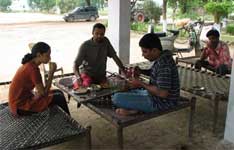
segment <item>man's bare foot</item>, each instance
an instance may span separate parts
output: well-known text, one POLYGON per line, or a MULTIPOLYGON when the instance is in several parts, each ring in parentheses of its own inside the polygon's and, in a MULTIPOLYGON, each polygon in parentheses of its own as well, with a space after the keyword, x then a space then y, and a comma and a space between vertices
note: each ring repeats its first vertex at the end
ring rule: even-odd
POLYGON ((132 115, 138 113, 138 111, 136 110, 129 110, 121 108, 118 108, 118 110, 117 108, 115 112, 119 115, 124 116, 132 115))

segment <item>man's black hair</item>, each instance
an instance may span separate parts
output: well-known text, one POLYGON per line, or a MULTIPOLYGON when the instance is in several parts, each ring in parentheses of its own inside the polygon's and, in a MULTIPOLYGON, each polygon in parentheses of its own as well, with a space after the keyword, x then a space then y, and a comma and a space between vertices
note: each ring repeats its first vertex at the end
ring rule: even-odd
POLYGON ((218 39, 220 36, 219 32, 215 29, 212 29, 208 31, 206 35, 206 37, 213 36, 217 37, 218 39))
POLYGON ((159 38, 156 34, 152 33, 147 33, 149 34, 146 34, 140 39, 139 44, 140 47, 146 48, 150 49, 157 48, 161 51, 162 51, 162 47, 161 42, 159 38))
POLYGON ((95 28, 104 29, 105 32, 105 26, 104 25, 100 23, 96 23, 93 27, 92 33, 93 31, 94 33, 95 28))

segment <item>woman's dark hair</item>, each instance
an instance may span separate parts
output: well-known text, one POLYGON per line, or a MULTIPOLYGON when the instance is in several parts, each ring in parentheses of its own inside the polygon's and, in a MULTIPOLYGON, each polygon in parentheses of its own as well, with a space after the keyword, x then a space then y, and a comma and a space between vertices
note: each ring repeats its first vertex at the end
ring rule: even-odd
POLYGON ((50 50, 50 46, 46 43, 42 42, 39 42, 35 44, 34 45, 31 50, 31 53, 26 54, 23 58, 21 62, 23 64, 24 64, 30 61, 37 56, 37 52, 38 53, 42 54, 48 52, 50 50))
POLYGON ((208 31, 206 35, 206 37, 213 36, 217 37, 218 39, 220 36, 219 32, 215 29, 212 29, 208 31))
POLYGON ((100 23, 96 23, 93 27, 92 34, 94 32, 95 28, 104 29, 105 32, 105 26, 104 25, 100 23))
POLYGON ((146 34, 140 39, 139 44, 140 47, 146 48, 150 49, 157 48, 161 51, 162 51, 162 47, 161 42, 157 35, 153 33, 150 33, 146 34))

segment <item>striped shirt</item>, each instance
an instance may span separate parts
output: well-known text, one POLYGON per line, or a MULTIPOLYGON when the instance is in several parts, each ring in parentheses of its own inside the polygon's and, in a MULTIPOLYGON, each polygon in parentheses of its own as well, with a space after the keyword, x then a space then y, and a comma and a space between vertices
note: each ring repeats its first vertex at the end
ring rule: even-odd
POLYGON ((179 77, 177 67, 170 51, 166 51, 166 50, 162 52, 160 57, 156 60, 155 61, 150 70, 151 70, 150 77, 150 83, 151 85, 155 85, 158 88, 163 90, 167 90, 169 93, 168 97, 167 98, 163 98, 156 96, 152 96, 152 98, 155 103, 155 107, 158 107, 159 111, 161 109, 166 109, 177 104, 177 101, 180 95, 180 90, 179 77))

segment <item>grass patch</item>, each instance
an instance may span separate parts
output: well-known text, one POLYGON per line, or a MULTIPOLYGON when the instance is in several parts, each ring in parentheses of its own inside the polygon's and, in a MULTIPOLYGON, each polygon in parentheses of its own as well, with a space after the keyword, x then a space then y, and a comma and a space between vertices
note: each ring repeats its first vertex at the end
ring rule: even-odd
POLYGON ((105 9, 101 9, 98 11, 100 16, 107 16, 108 14, 108 9, 104 8, 105 9))
POLYGON ((234 36, 233 35, 225 34, 221 34, 221 40, 225 41, 234 42, 234 36))

